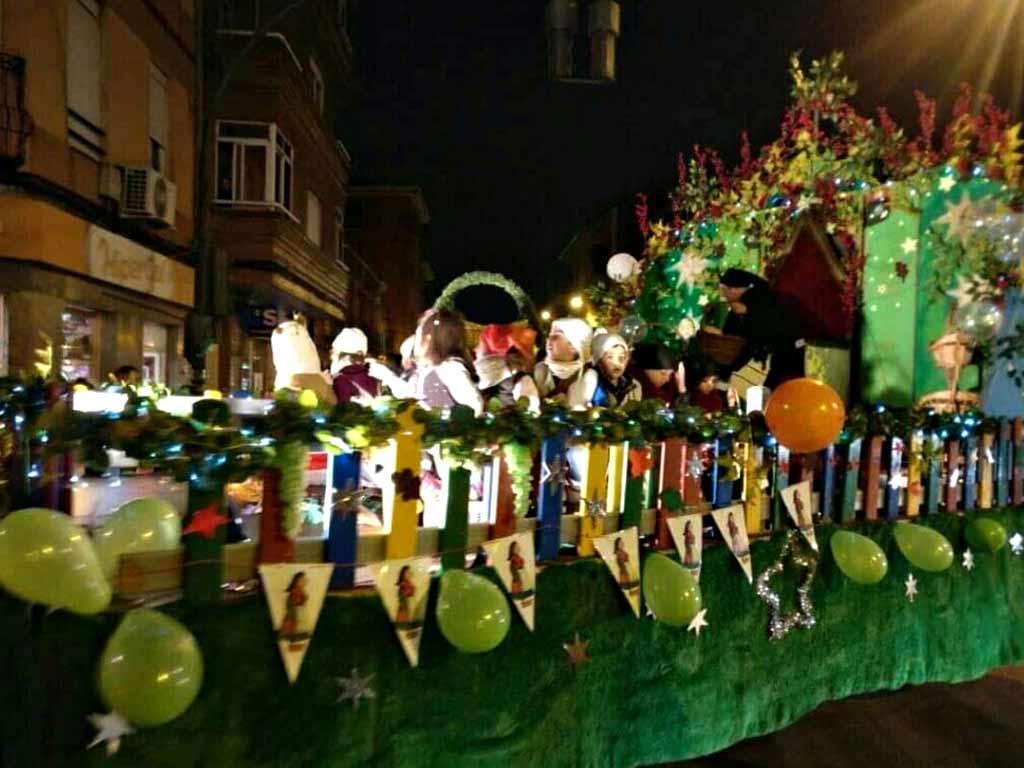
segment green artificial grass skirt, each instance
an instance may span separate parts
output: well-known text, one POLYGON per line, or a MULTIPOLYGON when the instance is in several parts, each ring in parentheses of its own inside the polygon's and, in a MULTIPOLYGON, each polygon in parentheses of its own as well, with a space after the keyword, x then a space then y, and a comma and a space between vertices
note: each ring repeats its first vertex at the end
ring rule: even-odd
MULTIPOLYGON (((912 604, 903 595, 909 565, 896 548, 889 523, 863 523, 855 528, 877 540, 889 556, 890 573, 878 586, 857 586, 839 572, 828 550, 833 526, 818 528, 823 557, 812 592, 818 625, 771 643, 767 638, 768 612, 724 546, 705 549, 701 583, 709 625, 700 636, 634 617, 604 565, 595 560, 545 568, 538 581, 536 633, 529 633, 517 616, 503 645, 487 655, 471 656, 456 651, 439 635, 431 604, 417 670, 409 667, 376 595, 329 596, 297 683, 288 686, 262 595, 202 611, 177 604, 161 608, 192 629, 205 656, 205 681, 196 703, 175 722, 126 737, 118 754, 108 759, 102 747, 84 751, 93 734, 85 715, 102 710, 95 683, 97 661, 119 617, 82 618, 63 613, 47 615, 8 598, 0 599, 0 637, 4 667, 0 676, 0 763, 14 768, 73 765, 161 768, 331 768, 345 766, 632 766, 682 759, 716 751, 740 740, 782 728, 825 700, 929 681, 962 681, 1024 658, 1024 559, 1005 548, 996 554, 976 553, 976 568, 969 573, 960 565, 965 517, 942 515, 921 520, 945 533, 958 552, 953 568, 941 574, 916 572, 919 594, 912 604), (336 680, 355 669, 371 678, 377 696, 359 705, 337 701, 336 680), (589 642, 590 662, 574 670, 562 648, 576 633, 589 642)), ((753 544, 755 575, 777 557, 779 536, 753 544)), ((1024 509, 993 512, 1011 534, 1024 529, 1024 509)), ((785 605, 794 603, 796 573, 778 578, 785 605)))

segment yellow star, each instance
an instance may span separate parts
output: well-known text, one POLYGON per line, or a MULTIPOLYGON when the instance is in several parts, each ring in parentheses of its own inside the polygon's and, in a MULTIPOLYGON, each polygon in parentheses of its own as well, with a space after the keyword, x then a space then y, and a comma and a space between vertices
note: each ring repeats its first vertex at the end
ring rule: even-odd
POLYGON ((939 181, 938 186, 939 190, 946 193, 950 192, 955 185, 956 181, 952 176, 942 176, 939 181))
POLYGON ((900 246, 904 254, 913 254, 917 249, 918 241, 914 238, 906 237, 900 246))
POLYGON ((962 243, 966 238, 969 232, 972 205, 969 196, 965 192, 957 204, 945 201, 946 212, 934 221, 947 227, 947 238, 958 238, 962 243))

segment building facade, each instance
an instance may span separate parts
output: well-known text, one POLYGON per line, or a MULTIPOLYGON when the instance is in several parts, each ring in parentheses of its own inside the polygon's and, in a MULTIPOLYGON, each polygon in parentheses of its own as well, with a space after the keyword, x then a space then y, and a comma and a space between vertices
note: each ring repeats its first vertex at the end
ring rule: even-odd
POLYGON ((352 50, 347 34, 347 2, 310 0, 293 7, 275 0, 239 0, 229 3, 208 3, 205 29, 206 79, 213 147, 206 170, 212 177, 211 231, 215 247, 225 254, 230 295, 229 315, 220 321, 217 345, 208 357, 208 380, 227 392, 240 390, 261 394, 271 391, 275 378, 268 337, 276 324, 297 314, 303 315, 326 365, 331 340, 345 322, 350 275, 344 254, 344 216, 351 165, 350 155, 334 134, 331 117, 352 82, 352 50))
POLYGON ((370 272, 368 276, 353 284, 350 295, 353 320, 364 329, 378 351, 396 352, 404 339, 414 332, 417 321, 425 308, 424 286, 430 277, 424 254, 425 228, 429 222, 429 212, 420 189, 416 187, 394 186, 355 186, 350 189, 346 217, 346 256, 355 274, 370 272))
POLYGON ((84 378, 97 383, 122 364, 141 368, 145 378, 172 387, 187 381, 182 355, 184 319, 194 303, 194 270, 191 259, 194 222, 194 147, 195 25, 193 0, 0 0, 0 374, 32 373, 37 350, 51 349, 55 370, 70 379, 84 378))

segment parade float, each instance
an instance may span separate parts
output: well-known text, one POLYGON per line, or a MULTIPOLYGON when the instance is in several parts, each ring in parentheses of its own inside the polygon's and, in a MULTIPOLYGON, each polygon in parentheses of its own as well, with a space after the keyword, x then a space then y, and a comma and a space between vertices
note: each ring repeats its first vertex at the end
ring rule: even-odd
POLYGON ((826 700, 913 683, 967 680, 1024 657, 1020 596, 1024 582, 1024 432, 1017 378, 1018 195, 1020 178, 1017 131, 991 103, 960 102, 938 148, 932 104, 922 97, 922 135, 908 140, 884 113, 869 121, 849 106, 852 87, 833 56, 804 71, 794 62, 794 100, 778 140, 731 172, 705 150, 681 166, 671 222, 646 222, 648 253, 609 268, 615 285, 591 292, 603 320, 636 337, 697 346, 715 316, 717 278, 725 266, 760 272, 819 322, 818 367, 772 394, 762 414, 642 401, 619 410, 509 407, 476 415, 464 407, 427 412, 408 400, 329 405, 309 385, 313 370, 278 370, 284 388, 273 401, 70 390, 42 364, 37 378, 0 383, 0 612, 5 660, 3 754, 15 763, 146 766, 546 765, 641 765, 693 757, 784 726, 826 700), (438 524, 421 525, 423 451, 442 459, 438 524), (534 484, 501 481, 525 456, 538 468, 534 484), (578 489, 569 489, 569 449, 582 451, 578 489), (260 506, 259 524, 234 530, 246 506, 260 506))

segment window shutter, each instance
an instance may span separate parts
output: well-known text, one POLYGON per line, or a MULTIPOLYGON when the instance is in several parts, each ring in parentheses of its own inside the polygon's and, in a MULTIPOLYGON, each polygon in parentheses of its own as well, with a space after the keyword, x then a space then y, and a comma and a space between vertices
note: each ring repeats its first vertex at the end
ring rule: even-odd
POLYGON ((67 107, 97 127, 102 127, 101 88, 101 42, 99 12, 99 5, 92 0, 69 0, 69 13, 67 35, 67 107))
POLYGON ((149 125, 150 137, 164 148, 169 147, 168 132, 168 105, 166 77, 158 68, 152 65, 150 69, 149 110, 149 125))

